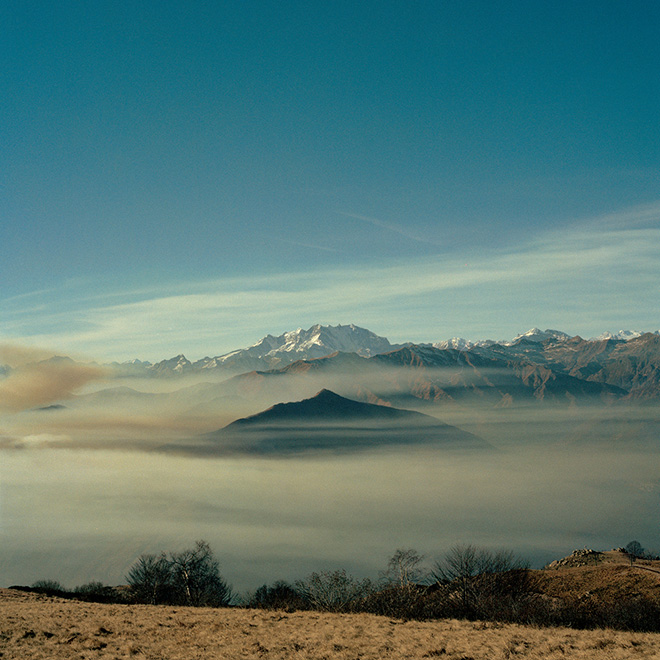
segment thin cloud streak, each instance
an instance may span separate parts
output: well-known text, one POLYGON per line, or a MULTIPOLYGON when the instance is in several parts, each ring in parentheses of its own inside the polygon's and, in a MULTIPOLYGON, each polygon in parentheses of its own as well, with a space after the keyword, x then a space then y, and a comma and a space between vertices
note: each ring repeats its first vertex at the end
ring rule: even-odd
POLYGON ((440 314, 449 315, 455 325, 467 324, 460 332, 465 334, 479 332, 466 321, 468 315, 478 316, 482 338, 486 319, 520 317, 526 325, 541 324, 540 318, 551 316, 556 327, 569 318, 581 333, 600 332, 621 321, 637 327, 644 319, 639 301, 645 301, 645 309, 652 310, 659 306, 657 282, 660 278, 660 227, 647 225, 653 216, 660 205, 618 215, 628 221, 616 223, 613 216, 579 224, 569 231, 551 231, 514 250, 493 250, 489 254, 465 252, 350 268, 339 268, 183 284, 167 292, 126 293, 127 302, 115 304, 40 303, 37 310, 16 313, 0 325, 1 334, 34 343, 72 347, 98 355, 158 359, 181 352, 218 355, 258 340, 265 332, 279 332, 317 321, 375 323, 375 331, 388 335, 409 331, 412 318, 418 333, 428 333, 426 341, 440 339, 447 332, 436 324, 440 314))
POLYGON ((660 223, 660 202, 653 202, 653 203, 642 205, 616 212, 588 221, 585 225, 597 230, 607 227, 613 229, 622 229, 647 225, 650 223, 656 226, 660 223))
POLYGON ((328 252, 333 253, 337 253, 339 250, 332 248, 315 244, 297 241, 275 237, 275 240, 290 245, 300 247, 328 252))
POLYGON ((339 211, 338 213, 342 216, 359 220, 367 223, 379 228, 388 230, 415 241, 428 245, 442 246, 442 244, 431 239, 430 237, 411 231, 407 228, 395 223, 389 222, 376 218, 364 215, 339 211))

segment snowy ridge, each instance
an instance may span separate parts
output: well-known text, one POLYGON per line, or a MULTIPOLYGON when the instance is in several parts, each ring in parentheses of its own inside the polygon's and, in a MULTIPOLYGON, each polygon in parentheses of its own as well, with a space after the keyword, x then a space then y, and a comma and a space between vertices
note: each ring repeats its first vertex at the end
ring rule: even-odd
POLYGON ((367 358, 396 348, 386 338, 378 336, 370 331, 352 324, 348 325, 326 326, 317 324, 306 330, 299 328, 294 331, 286 332, 276 337, 268 335, 252 346, 244 350, 227 354, 218 359, 228 358, 234 356, 238 353, 247 353, 255 357, 274 358, 290 354, 298 354, 293 359, 323 357, 334 352, 352 352, 367 358))
POLYGON ((453 337, 453 338, 446 340, 433 343, 432 346, 437 349, 442 350, 452 349, 464 351, 469 349, 473 347, 474 343, 460 337, 453 337))
MULTIPOLYGON (((336 352, 353 353, 366 358, 393 351, 412 344, 391 344, 388 339, 353 324, 336 326, 316 324, 307 329, 299 328, 276 336, 269 334, 247 348, 235 350, 215 357, 207 357, 192 363, 182 354, 155 364, 134 360, 114 366, 127 375, 178 376, 194 373, 221 372, 231 374, 278 369, 298 360, 306 360, 324 357, 336 352)), ((498 346, 512 350, 517 347, 528 352, 540 349, 547 341, 559 345, 570 340, 571 336, 559 330, 548 329, 544 330, 535 327, 508 340, 485 340, 473 341, 458 337, 432 343, 418 344, 440 350, 469 351, 473 349, 487 349, 498 346)), ((609 339, 627 342, 642 336, 642 331, 622 330, 614 334, 607 332, 587 341, 593 341, 609 339)))
MULTIPOLYGON (((605 332, 589 340, 590 341, 614 340, 627 341, 643 336, 644 332, 633 330, 621 330, 616 333, 605 332)), ((660 335, 660 330, 651 333, 656 335, 660 335)))
POLYGON ((543 331, 535 327, 522 334, 517 335, 511 342, 504 343, 504 345, 513 345, 523 340, 538 342, 543 342, 549 339, 554 339, 560 341, 565 341, 571 338, 569 335, 563 332, 557 330, 547 329, 543 331))
POLYGON ((269 334, 248 348, 233 351, 214 357, 207 357, 192 363, 182 355, 145 367, 155 375, 178 375, 194 372, 209 372, 213 370, 220 370, 235 373, 256 370, 265 370, 280 368, 300 359, 312 359, 326 356, 336 352, 357 354, 365 358, 400 348, 392 344, 387 339, 353 324, 347 325, 327 326, 316 324, 306 330, 301 328, 275 336, 269 334))

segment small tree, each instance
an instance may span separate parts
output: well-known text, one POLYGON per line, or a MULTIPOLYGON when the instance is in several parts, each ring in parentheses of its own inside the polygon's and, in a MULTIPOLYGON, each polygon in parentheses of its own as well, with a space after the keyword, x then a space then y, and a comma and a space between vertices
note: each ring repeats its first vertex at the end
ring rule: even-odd
POLYGON ((171 596, 172 580, 172 569, 164 553, 159 556, 148 554, 140 556, 134 565, 130 569, 126 579, 131 588, 134 598, 139 602, 150 604, 156 604, 168 602, 171 596))
POLYGON ((644 550, 640 542, 634 540, 625 545, 625 550, 628 555, 630 561, 631 567, 635 560, 644 556, 644 550))
POLYGON ((219 573, 219 566, 208 543, 200 539, 192 549, 170 555, 169 561, 173 591, 176 601, 186 605, 219 607, 229 605, 232 598, 231 588, 221 577, 219 573))
POLYGON ((423 607, 427 588, 420 583, 426 581, 425 573, 421 566, 424 559, 416 550, 398 548, 388 561, 386 570, 381 573, 381 580, 378 591, 371 594, 366 604, 368 611, 384 615, 397 617, 405 619, 412 618, 419 618, 423 607))
POLYGON ((371 581, 367 579, 359 580, 347 574, 343 568, 335 571, 314 572, 303 581, 298 581, 296 585, 298 593, 306 600, 313 609, 335 612, 348 611, 359 600, 367 596, 372 590, 371 581))
POLYGON ((389 584, 395 584, 400 587, 408 587, 412 584, 418 584, 425 579, 424 571, 420 568, 425 557, 413 549, 397 549, 388 562, 387 568, 383 575, 385 581, 389 584))

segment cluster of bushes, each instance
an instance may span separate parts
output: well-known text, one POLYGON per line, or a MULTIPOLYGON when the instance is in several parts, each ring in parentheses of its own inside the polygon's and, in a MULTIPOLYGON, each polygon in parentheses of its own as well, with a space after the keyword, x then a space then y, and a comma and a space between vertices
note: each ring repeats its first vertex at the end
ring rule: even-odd
POLYGON ((423 557, 413 550, 397 550, 377 582, 356 579, 342 570, 314 573, 293 585, 280 581, 271 586, 263 585, 244 601, 247 607, 281 609, 312 609, 339 612, 366 612, 405 619, 428 619, 449 617, 479 619, 516 620, 531 590, 530 573, 526 564, 509 552, 494 553, 471 546, 455 546, 429 575, 421 569, 423 557))
POLYGON ((660 632, 660 603, 659 599, 633 594, 609 604, 590 597, 559 599, 543 595, 526 563, 510 552, 495 552, 469 545, 455 546, 429 572, 421 568, 424 558, 414 550, 397 550, 377 581, 355 578, 343 570, 316 572, 292 584, 282 581, 266 584, 239 599, 235 598, 230 587, 220 575, 218 563, 206 541, 198 541, 193 548, 177 553, 140 556, 127 575, 128 588, 112 588, 94 581, 68 592, 58 582, 43 580, 34 584, 30 590, 55 595, 102 602, 124 602, 218 607, 239 604, 246 607, 279 610, 316 610, 336 612, 365 612, 404 619, 427 620, 441 618, 459 618, 539 625, 559 625, 580 628, 596 628, 609 627, 623 630, 660 632))
POLYGON ((628 598, 620 598, 614 603, 606 603, 593 598, 556 599, 540 594, 533 573, 522 560, 509 552, 495 553, 468 545, 454 547, 426 574, 419 569, 423 558, 413 550, 397 550, 378 582, 356 579, 342 570, 313 573, 305 579, 292 584, 280 581, 271 586, 263 585, 245 599, 244 605, 256 608, 295 610, 310 609, 338 612, 365 612, 405 619, 427 620, 442 618, 455 618, 548 626, 564 626, 578 628, 611 628, 634 631, 660 632, 660 600, 633 594, 628 598))
POLYGON ((93 581, 76 587, 72 590, 67 589, 59 582, 54 580, 47 579, 35 581, 30 587, 22 586, 13 586, 10 588, 52 596, 86 601, 90 602, 113 603, 126 603, 130 602, 127 591, 120 588, 108 586, 100 582, 93 581))
POLYGON ((231 605, 233 596, 231 588, 220 575, 218 563, 208 543, 200 540, 196 542, 194 547, 180 552, 156 555, 142 555, 131 568, 126 578, 129 586, 122 588, 109 587, 99 582, 91 582, 69 591, 58 582, 53 580, 39 580, 30 587, 13 587, 48 595, 97 602, 161 604, 218 607, 231 605))

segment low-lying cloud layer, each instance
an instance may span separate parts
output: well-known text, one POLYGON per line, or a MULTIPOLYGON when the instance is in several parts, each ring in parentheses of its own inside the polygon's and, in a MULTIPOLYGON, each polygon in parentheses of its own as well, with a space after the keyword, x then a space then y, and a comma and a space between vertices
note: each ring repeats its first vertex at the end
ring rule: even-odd
POLYGON ((606 549, 637 539, 647 548, 660 548, 657 521, 660 486, 657 456, 637 451, 519 447, 517 451, 462 457, 422 448, 294 460, 264 459, 206 459, 131 452, 41 450, 4 453, 0 467, 3 562, 0 571, 0 584, 30 583, 41 578, 57 579, 71 586, 91 580, 121 583, 132 562, 142 553, 181 549, 200 537, 209 541, 220 559, 222 573, 240 590, 276 580, 301 578, 313 570, 344 567, 358 575, 376 577, 396 547, 414 547, 433 560, 457 542, 509 548, 530 558, 536 566, 585 546, 606 549))
MULTIPOLYGON (((0 429, 0 543, 3 549, 0 585, 29 583, 42 578, 58 579, 72 586, 94 579, 120 584, 134 559, 142 553, 183 548, 200 537, 209 540, 221 560, 223 573, 239 590, 282 578, 296 579, 315 569, 344 567, 358 574, 375 577, 396 547, 412 547, 436 557, 457 541, 515 549, 538 565, 586 545, 605 550, 637 538, 645 547, 660 549, 656 518, 660 499, 659 407, 647 402, 637 406, 628 402, 567 405, 525 402, 498 408, 489 397, 456 403, 407 398, 420 411, 481 437, 500 451, 448 452, 437 446, 393 446, 357 453, 305 453, 260 457, 238 450, 232 455, 168 454, 152 450, 212 431, 281 401, 305 399, 328 386, 347 396, 370 385, 364 368, 357 376, 339 369, 328 374, 304 373, 270 379, 256 373, 221 382, 205 383, 113 380, 101 368, 4 348, 3 356, 15 369, 0 382, 0 398, 4 412, 0 429)), ((402 381, 410 376, 395 367, 378 371, 380 397, 403 397, 402 381)), ((437 382, 453 384, 462 375, 450 368, 437 382)), ((487 375, 495 383, 503 375, 496 369, 487 375)))

